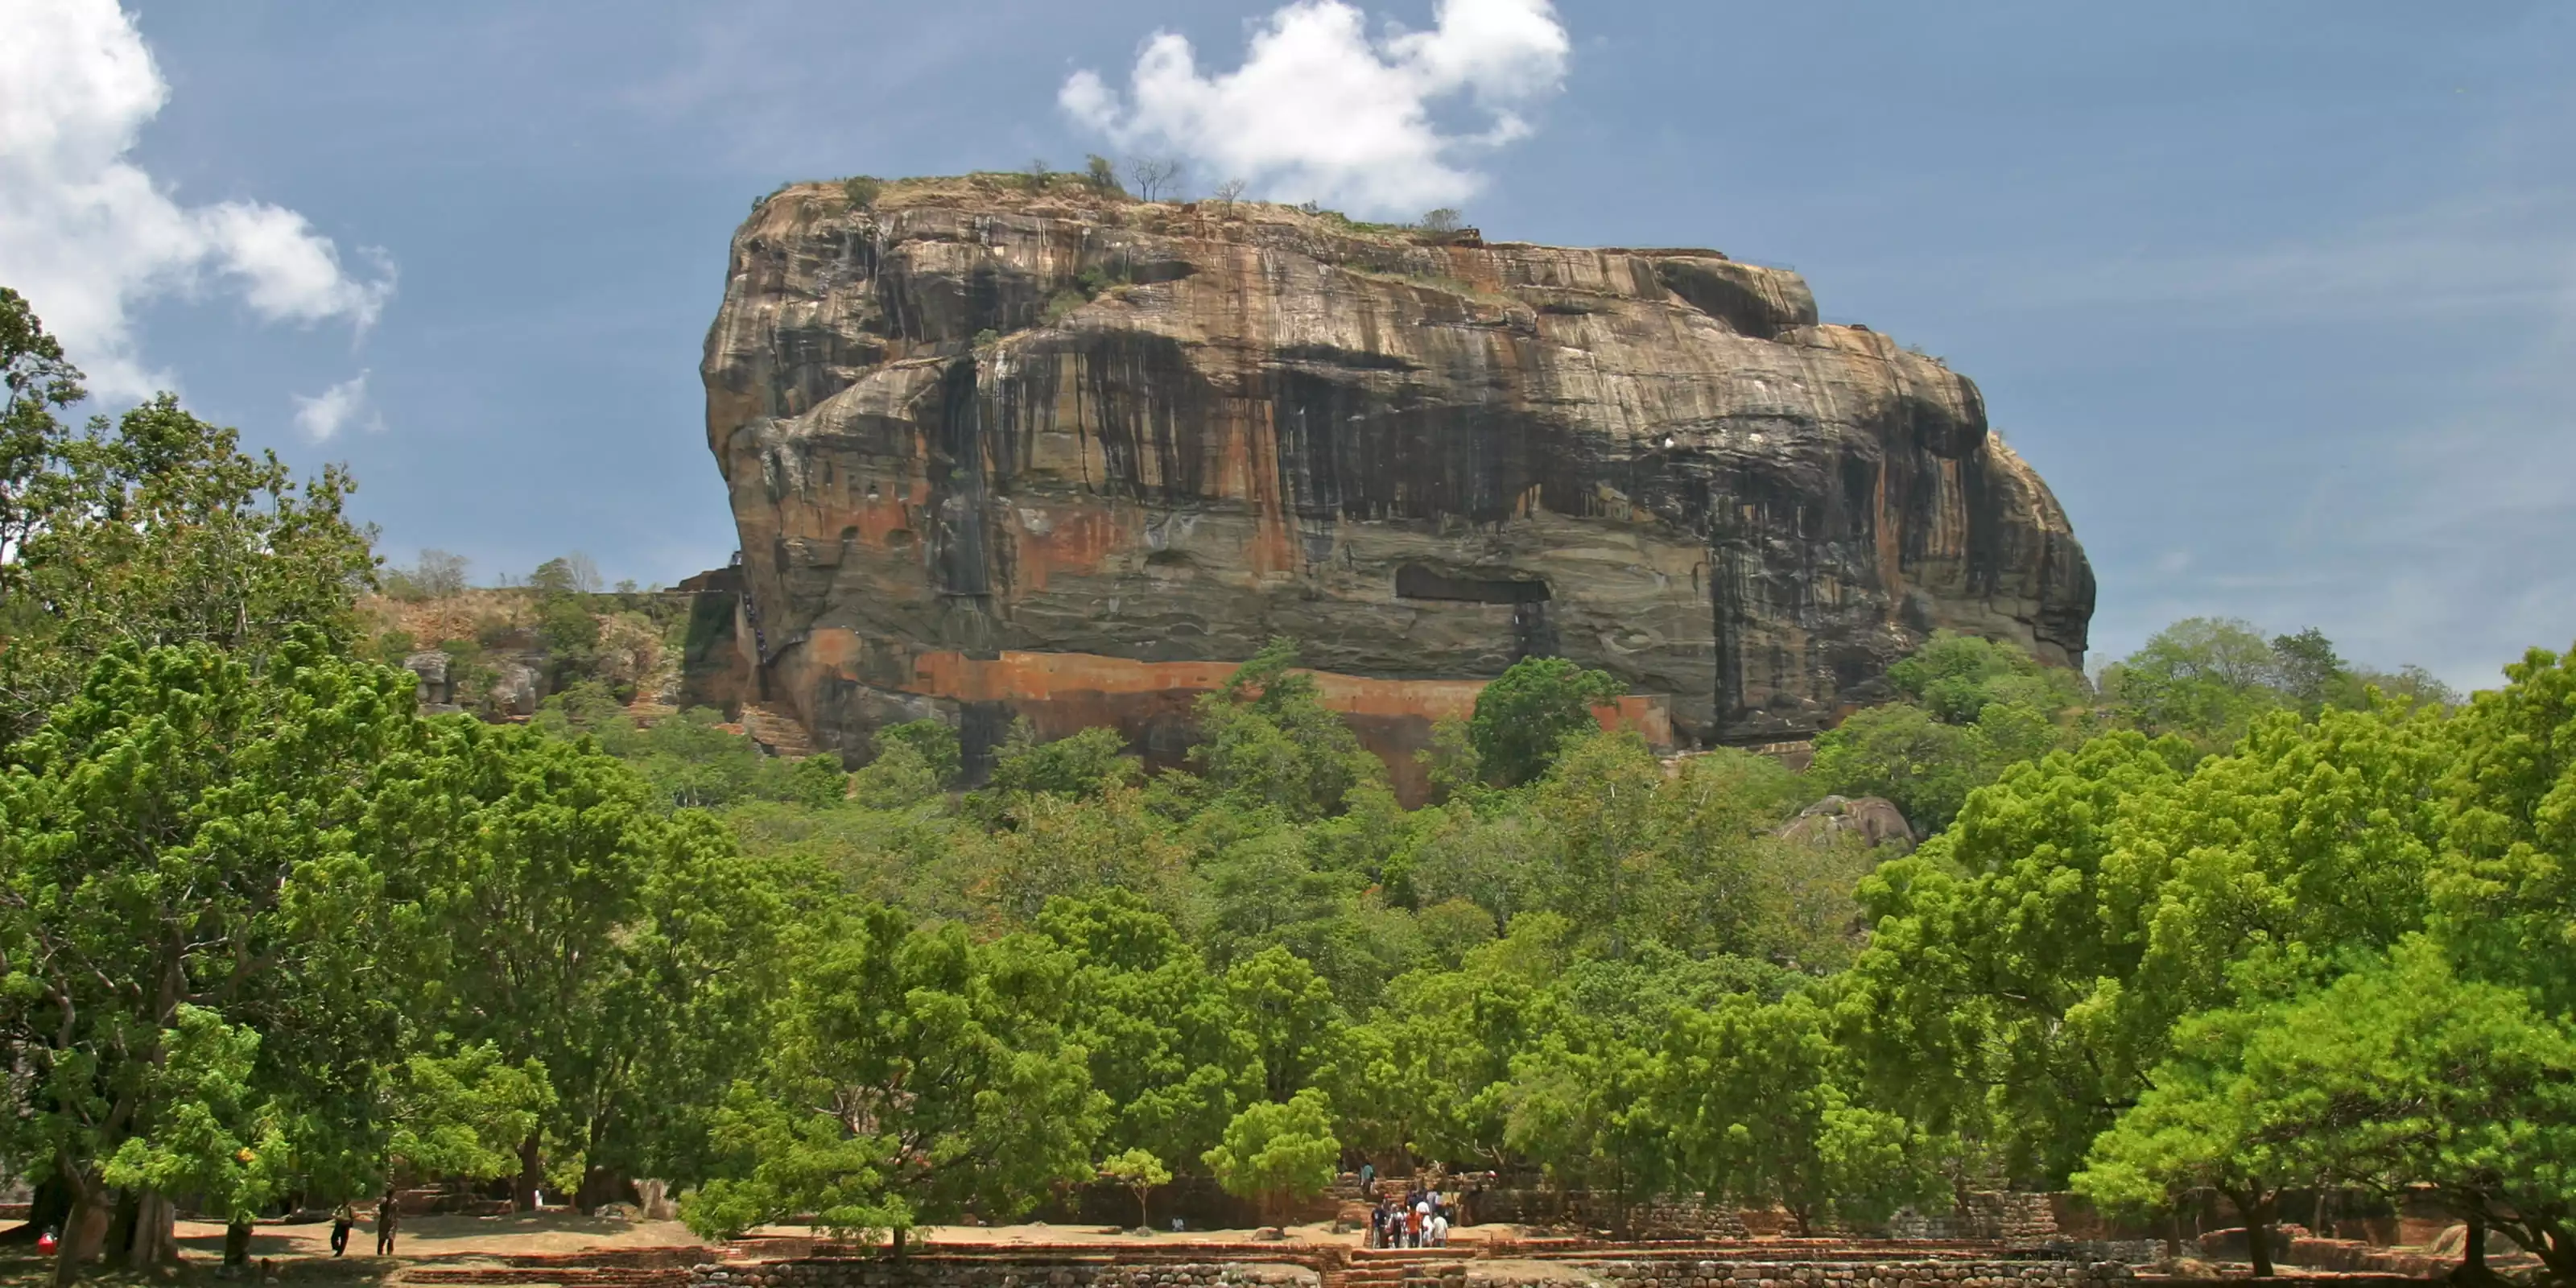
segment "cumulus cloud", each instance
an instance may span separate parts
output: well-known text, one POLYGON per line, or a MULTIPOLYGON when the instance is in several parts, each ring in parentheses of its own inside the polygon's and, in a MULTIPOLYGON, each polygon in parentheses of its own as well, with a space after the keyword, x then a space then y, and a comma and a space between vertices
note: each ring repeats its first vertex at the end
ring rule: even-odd
POLYGON ((166 103, 169 91, 130 16, 113 0, 0 0, 0 122, 0 280, 23 292, 104 396, 137 396, 174 382, 147 367, 137 348, 133 312, 153 297, 229 290, 263 320, 308 323, 337 319, 362 329, 374 322, 393 288, 393 272, 380 256, 364 280, 344 266, 338 248, 296 211, 253 200, 184 205, 128 157, 142 129, 166 103))
POLYGON ((1461 157, 1522 137, 1530 128, 1521 110, 1559 89, 1570 43, 1548 0, 1439 0, 1432 29, 1370 38, 1363 12, 1341 0, 1297 0, 1273 13, 1252 32, 1243 64, 1233 71, 1203 75, 1189 40, 1173 32, 1157 32, 1145 42, 1122 95, 1087 68, 1074 73, 1061 88, 1058 102, 1071 117, 1127 150, 1167 150, 1192 163, 1202 176, 1241 177, 1269 196, 1322 201, 1377 213, 1413 214, 1466 200, 1484 181, 1461 157), (1452 102, 1473 122, 1465 129, 1446 126, 1434 110, 1452 102))
POLYGON ((335 437, 343 428, 356 424, 371 432, 381 432, 384 427, 381 416, 370 407, 367 390, 369 372, 362 370, 354 378, 332 385, 316 396, 294 395, 296 425, 317 443, 335 437))

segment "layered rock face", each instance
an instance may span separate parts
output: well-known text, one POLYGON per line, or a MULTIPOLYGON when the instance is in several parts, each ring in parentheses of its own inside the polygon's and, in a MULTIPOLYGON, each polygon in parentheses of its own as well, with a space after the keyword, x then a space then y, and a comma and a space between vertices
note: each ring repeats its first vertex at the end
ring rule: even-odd
POLYGON ((1798 739, 1885 695, 1884 667, 1941 626, 2018 642, 2049 663, 2081 665, 2095 584, 2065 515, 2038 476, 1994 436, 1970 380, 1861 326, 1822 325, 1801 279, 1703 250, 1572 249, 1410 235, 1271 204, 1151 205, 986 177, 893 184, 863 207, 836 185, 791 186, 763 202, 735 236, 726 296, 705 348, 708 431, 741 530, 747 640, 766 696, 793 704, 824 745, 859 751, 876 724, 934 714, 964 725, 971 748, 1022 714, 1050 734, 1115 723, 1152 756, 1179 755, 1189 703, 1274 635, 1293 637, 1334 703, 1394 762, 1519 656, 1557 653, 1618 675, 1633 695, 1617 715, 1669 745, 1798 739))

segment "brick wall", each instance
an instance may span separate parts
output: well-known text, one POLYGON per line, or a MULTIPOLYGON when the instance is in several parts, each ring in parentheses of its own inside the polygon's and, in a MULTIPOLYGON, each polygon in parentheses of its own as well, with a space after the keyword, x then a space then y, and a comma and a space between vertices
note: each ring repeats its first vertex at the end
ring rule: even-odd
POLYGON ((2114 1261, 1865 1260, 1789 1261, 1652 1259, 1597 1262, 1593 1269, 1611 1288, 2111 1288, 2132 1279, 2130 1266, 2114 1261))
POLYGON ((689 1271, 689 1288, 1315 1288, 1319 1278, 1314 1271, 1295 1266, 1236 1263, 1118 1264, 941 1258, 920 1255, 900 1260, 884 1258, 819 1258, 738 1265, 700 1264, 689 1271))

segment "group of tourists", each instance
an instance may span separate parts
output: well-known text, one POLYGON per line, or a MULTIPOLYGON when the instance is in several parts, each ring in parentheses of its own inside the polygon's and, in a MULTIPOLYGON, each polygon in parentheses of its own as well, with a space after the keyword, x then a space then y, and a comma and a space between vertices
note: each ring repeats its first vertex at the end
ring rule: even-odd
POLYGON ((1377 1248, 1417 1248, 1446 1246, 1451 1226, 1450 1207, 1438 1190, 1417 1189, 1408 1192, 1399 1203, 1381 1197, 1373 1210, 1369 1247, 1377 1248))

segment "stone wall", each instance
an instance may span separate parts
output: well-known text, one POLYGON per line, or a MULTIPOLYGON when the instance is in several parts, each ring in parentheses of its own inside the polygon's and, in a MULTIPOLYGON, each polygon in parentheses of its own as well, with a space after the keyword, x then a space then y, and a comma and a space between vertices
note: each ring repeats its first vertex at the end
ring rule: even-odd
POLYGON ((1206 1263, 1120 1264, 916 1256, 900 1260, 881 1258, 815 1258, 744 1265, 701 1264, 691 1268, 689 1288, 1317 1288, 1318 1272, 1294 1265, 1251 1263, 1206 1263))
POLYGON ((2131 1279, 2130 1266, 2116 1261, 2039 1260, 1887 1260, 1869 1259, 1794 1261, 1641 1259, 1598 1262, 1591 1268, 1609 1288, 2105 1288, 2131 1279))
MULTIPOLYGON (((1908 1239, 1966 1239, 2031 1244, 2078 1232, 2060 1228, 2060 1197, 2044 1193, 1972 1192, 1949 1211, 1900 1211, 1880 1228, 1857 1229, 1829 1220, 1819 1220, 1812 1233, 1822 1236, 1889 1236, 1908 1239)), ((1701 1194, 1658 1196, 1628 1209, 1628 1227, 1643 1238, 1699 1237, 1735 1239, 1796 1234, 1794 1220, 1778 1209, 1743 1209, 1721 1203, 1711 1206, 1701 1194)), ((1619 1213, 1609 1198, 1577 1190, 1562 1196, 1537 1186, 1489 1185, 1468 1190, 1465 1201, 1467 1223, 1573 1224, 1602 1229, 1616 1225, 1619 1213)), ((2088 1237, 2103 1237, 2110 1232, 2087 1231, 2088 1237)))

